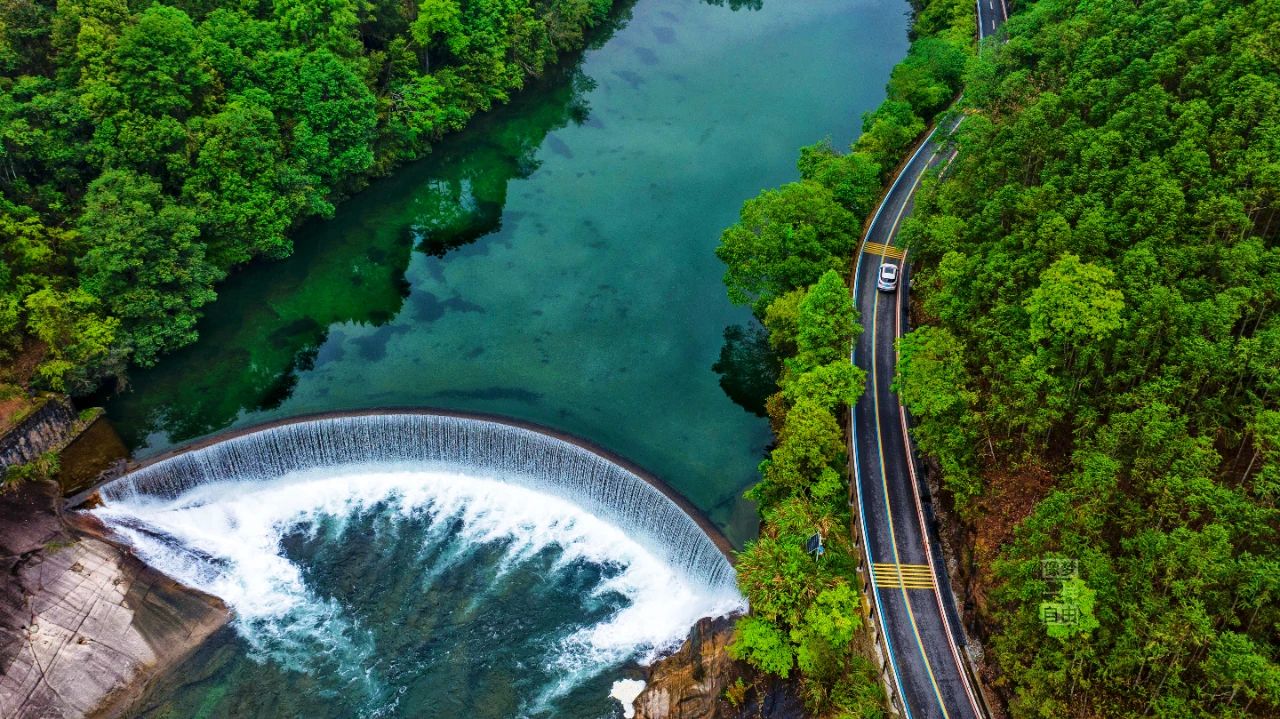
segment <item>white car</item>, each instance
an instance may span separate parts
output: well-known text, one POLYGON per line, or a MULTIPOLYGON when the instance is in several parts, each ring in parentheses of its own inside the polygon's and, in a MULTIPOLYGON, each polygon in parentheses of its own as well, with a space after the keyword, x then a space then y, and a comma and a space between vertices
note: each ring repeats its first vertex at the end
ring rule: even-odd
POLYGON ((898 275, 899 269, 897 265, 892 263, 885 263, 880 265, 877 281, 877 286, 879 290, 887 292, 894 292, 898 284, 898 275))

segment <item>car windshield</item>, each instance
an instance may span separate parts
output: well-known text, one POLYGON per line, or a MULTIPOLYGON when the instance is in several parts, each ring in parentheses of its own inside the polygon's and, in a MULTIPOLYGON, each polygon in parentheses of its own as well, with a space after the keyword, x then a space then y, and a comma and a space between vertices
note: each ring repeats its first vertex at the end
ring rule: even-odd
POLYGON ((887 264, 881 266, 881 275, 887 279, 893 278, 896 274, 896 266, 887 264))

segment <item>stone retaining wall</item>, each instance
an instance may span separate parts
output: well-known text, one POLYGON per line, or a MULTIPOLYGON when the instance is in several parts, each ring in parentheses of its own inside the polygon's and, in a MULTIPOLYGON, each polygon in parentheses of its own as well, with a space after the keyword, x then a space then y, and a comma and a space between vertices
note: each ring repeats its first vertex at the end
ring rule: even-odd
POLYGON ((54 395, 37 399, 33 410, 13 428, 0 437, 0 470, 29 462, 48 451, 60 448, 68 439, 74 428, 78 416, 67 398, 54 395))

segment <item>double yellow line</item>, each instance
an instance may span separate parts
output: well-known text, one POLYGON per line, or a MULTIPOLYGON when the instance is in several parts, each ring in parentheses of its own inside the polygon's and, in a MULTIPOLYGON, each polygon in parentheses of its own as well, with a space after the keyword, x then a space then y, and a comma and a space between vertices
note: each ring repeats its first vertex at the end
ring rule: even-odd
MULTIPOLYGON (((885 461, 885 451, 880 418, 880 404, 878 362, 878 313, 881 295, 877 292, 874 300, 872 318, 872 343, 871 381, 876 428, 876 443, 879 460, 884 504, 891 542, 893 563, 888 566, 901 567, 899 553, 890 500, 885 461)), ((951 719, 922 639, 908 593, 908 588, 905 583, 891 585, 900 591, 912 631, 933 692, 944 719, 951 719)), ((887 235, 889 242, 893 241, 907 206, 925 175, 932 155, 926 161, 926 166, 915 179, 895 217, 887 235)), ((863 252, 870 254, 866 246, 878 247, 880 256, 887 258, 887 251, 891 249, 902 253, 904 258, 906 253, 902 249, 879 243, 863 242, 863 252)), ((878 588, 880 585, 878 564, 871 568, 878 588)), ((897 295, 892 295, 894 302, 898 300, 897 295)), ((904 706, 907 700, 903 697, 904 706)))

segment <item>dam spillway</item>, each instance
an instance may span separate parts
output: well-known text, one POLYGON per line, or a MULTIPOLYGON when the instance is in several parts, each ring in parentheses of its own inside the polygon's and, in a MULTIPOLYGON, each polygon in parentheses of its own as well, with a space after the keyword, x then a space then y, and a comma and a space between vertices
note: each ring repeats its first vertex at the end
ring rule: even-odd
POLYGON ((248 717, 256 706, 271 717, 283 706, 305 706, 305 716, 454 716, 422 712, 429 707, 468 706, 478 719, 518 716, 596 719, 610 706, 609 683, 679 646, 696 620, 743 611, 733 568, 712 536, 651 478, 572 439, 496 419, 393 410, 387 413, 303 418, 206 441, 148 464, 100 488, 103 505, 91 511, 151 565, 187 585, 222 598, 235 612, 234 630, 204 647, 154 691, 152 700, 182 715, 204 705, 210 672, 219 686, 245 687, 231 702, 248 717))
POLYGON ((310 470, 361 465, 400 465, 489 477, 564 499, 619 526, 676 569, 717 590, 735 590, 735 573, 725 554, 700 523, 648 479, 578 444, 531 428, 485 419, 425 413, 392 413, 326 417, 287 423, 249 432, 164 458, 103 486, 100 491, 106 503, 175 498, 202 485, 267 481, 310 470))

